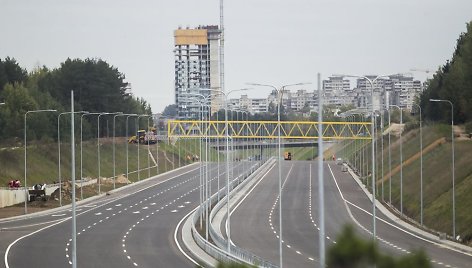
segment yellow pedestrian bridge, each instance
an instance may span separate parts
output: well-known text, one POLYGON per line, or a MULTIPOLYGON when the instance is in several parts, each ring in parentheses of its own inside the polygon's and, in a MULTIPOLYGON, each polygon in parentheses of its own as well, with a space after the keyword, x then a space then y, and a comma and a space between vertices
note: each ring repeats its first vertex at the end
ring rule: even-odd
MULTIPOLYGON (((318 122, 300 121, 280 121, 280 137, 286 139, 315 139, 321 136, 325 140, 343 140, 350 139, 367 140, 371 139, 370 122, 322 122, 322 134, 318 128, 318 122)), ((226 121, 176 120, 168 120, 168 138, 197 138, 201 137, 218 138, 222 138, 226 137, 226 121)), ((228 121, 228 126, 229 136, 234 139, 255 138, 271 139, 278 138, 279 123, 276 121, 228 121)))

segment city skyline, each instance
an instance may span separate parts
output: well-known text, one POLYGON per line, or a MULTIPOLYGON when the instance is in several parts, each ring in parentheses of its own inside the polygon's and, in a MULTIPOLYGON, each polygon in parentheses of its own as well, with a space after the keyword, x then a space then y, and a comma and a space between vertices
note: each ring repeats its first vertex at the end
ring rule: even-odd
MULTIPOLYGON (((451 58, 459 35, 465 31, 465 24, 471 20, 472 1, 462 0, 447 2, 438 0, 430 1, 389 1, 381 2, 372 0, 348 1, 316 1, 296 0, 291 2, 262 0, 255 1, 244 0, 225 3, 225 78, 226 89, 244 88, 246 82, 267 83, 277 86, 301 82, 312 82, 311 90, 316 89, 316 73, 321 72, 323 79, 334 73, 359 74, 385 74, 409 72, 413 68, 432 71, 428 73, 415 72, 414 76, 423 81, 451 58)), ((174 76, 173 31, 180 26, 219 25, 219 1, 198 2, 183 0, 161 3, 150 1, 143 1, 138 4, 126 1, 66 1, 48 0, 39 2, 30 0, 17 1, 7 0, 2 2, 3 15, 0 19, 0 24, 9 26, 0 28, 0 34, 11 41, 2 43, 0 58, 11 56, 29 71, 38 66, 45 65, 49 68, 56 68, 68 58, 101 58, 120 70, 131 84, 133 95, 146 99, 151 105, 154 112, 161 112, 165 106, 174 103, 174 76)), ((268 94, 269 90, 258 88, 246 93, 255 98, 268 94)))
MULTIPOLYGON (((424 85, 414 77, 410 75, 395 75, 377 80, 374 84, 374 106, 377 111, 388 105, 397 105, 407 110, 411 110, 415 100, 424 89, 424 85)), ((365 78, 356 78, 352 81, 347 77, 336 75, 332 75, 321 81, 322 85, 322 91, 325 105, 330 105, 341 106, 352 105, 356 108, 366 108, 371 102, 371 89, 365 78)), ((282 104, 285 108, 299 113, 307 108, 312 112, 317 112, 318 102, 318 94, 317 90, 308 90, 302 86, 296 89, 285 89, 284 91, 282 104)), ((239 97, 230 98, 228 105, 230 109, 243 110, 250 112, 252 114, 262 112, 268 112, 270 103, 276 103, 276 98, 274 90, 263 97, 253 98, 244 93, 239 97)))

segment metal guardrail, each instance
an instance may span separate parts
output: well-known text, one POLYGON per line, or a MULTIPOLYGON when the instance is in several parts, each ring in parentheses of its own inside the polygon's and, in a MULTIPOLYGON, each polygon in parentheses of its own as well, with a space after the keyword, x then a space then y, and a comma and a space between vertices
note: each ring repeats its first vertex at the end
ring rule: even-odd
MULTIPOLYGON (((247 250, 238 247, 234 245, 230 245, 230 252, 226 252, 227 241, 214 230, 211 224, 209 224, 209 234, 214 243, 214 244, 207 242, 198 232, 195 227, 203 210, 206 207, 202 206, 196 211, 193 218, 192 231, 193 237, 197 244, 209 254, 216 259, 223 262, 229 262, 246 263, 258 266, 259 267, 276 268, 277 266, 269 262, 247 250)), ((230 187, 234 189, 230 193, 231 196, 246 184, 257 174, 263 171, 261 171, 254 173, 256 166, 253 165, 250 169, 237 177, 231 182, 230 187)), ((227 203, 227 196, 226 196, 217 203, 210 213, 210 219, 213 219, 215 212, 222 208, 227 203)), ((226 190, 225 188, 221 189, 210 198, 210 204, 217 200, 218 193, 222 192, 224 196, 226 190)), ((267 160, 264 165, 269 162, 267 160)))

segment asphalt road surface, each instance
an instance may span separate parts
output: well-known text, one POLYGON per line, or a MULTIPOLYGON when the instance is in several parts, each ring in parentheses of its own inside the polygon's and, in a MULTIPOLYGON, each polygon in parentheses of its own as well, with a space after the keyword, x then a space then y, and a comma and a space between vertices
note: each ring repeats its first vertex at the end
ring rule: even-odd
MULTIPOLYGON (((305 161, 283 161, 282 168, 283 192, 282 191, 283 267, 315 267, 319 264, 318 251, 319 230, 318 225, 318 194, 317 163, 305 161)), ((273 263, 279 264, 279 233, 278 176, 276 165, 261 181, 254 190, 233 213, 231 225, 231 232, 232 242, 239 246, 247 249, 273 263)), ((325 207, 326 247, 336 243, 336 236, 346 223, 354 226, 357 233, 366 239, 371 239, 372 221, 372 204, 360 187, 348 173, 342 172, 340 166, 332 162, 326 162, 324 166, 325 182, 325 207)), ((472 256, 434 243, 411 233, 390 220, 377 209, 377 237, 380 248, 384 253, 398 256, 420 249, 425 250, 431 260, 434 267, 472 267, 472 256)))
MULTIPOLYGON (((196 267, 181 253, 174 240, 174 232, 179 221, 199 204, 199 165, 191 165, 130 186, 114 193, 82 204, 77 208, 77 267, 196 267)), ((71 231, 70 210, 64 209, 56 212, 36 215, 26 219, 0 222, 0 250, 5 259, 0 267, 71 267, 71 231)), ((212 193, 217 187, 217 165, 212 164, 212 193)), ((225 166, 221 163, 220 174, 220 188, 225 187, 225 166)), ((244 171, 244 162, 234 164, 234 175, 244 171)))

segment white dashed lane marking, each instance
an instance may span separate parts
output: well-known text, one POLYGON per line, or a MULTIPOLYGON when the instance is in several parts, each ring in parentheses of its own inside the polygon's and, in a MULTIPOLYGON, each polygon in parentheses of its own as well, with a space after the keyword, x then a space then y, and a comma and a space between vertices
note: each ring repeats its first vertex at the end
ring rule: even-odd
MULTIPOLYGON (((149 199, 154 198, 175 188, 198 178, 198 176, 194 176, 177 184, 151 196, 144 199, 133 205, 124 208, 111 216, 108 216, 92 224, 85 228, 80 232, 77 233, 78 236, 82 235, 82 234, 98 224, 110 219, 110 218, 122 213, 123 212, 140 204, 149 199)), ((182 195, 178 198, 158 209, 154 211, 150 210, 150 213, 139 220, 133 225, 128 230, 123 237, 123 245, 122 243, 123 251, 127 258, 131 261, 133 265, 137 267, 139 265, 132 260, 131 256, 126 254, 127 252, 125 243, 132 230, 138 225, 146 219, 150 218, 150 216, 177 202, 191 193, 199 189, 199 186, 191 190, 185 194, 182 195)), ((70 257, 67 253, 69 251, 70 243, 73 239, 69 239, 66 245, 66 257, 69 263, 72 264, 70 257)), ((93 214, 97 216, 103 215, 102 211, 93 214)), ((98 205, 86 205, 82 207, 95 207, 98 205)), ((140 211, 135 211, 131 214, 140 214, 140 211)), ((121 207, 123 204, 116 204, 115 207, 121 207)), ((185 201, 184 204, 190 204, 190 201, 185 201)), ((149 209, 149 207, 142 207, 143 210, 149 209)), ((106 211, 112 210, 114 208, 107 208, 106 211)), ((179 212, 176 210, 170 211, 174 213, 179 212)), ((183 204, 178 207, 181 208, 185 207, 183 204)), ((158 203, 149 203, 153 206, 158 203)))

